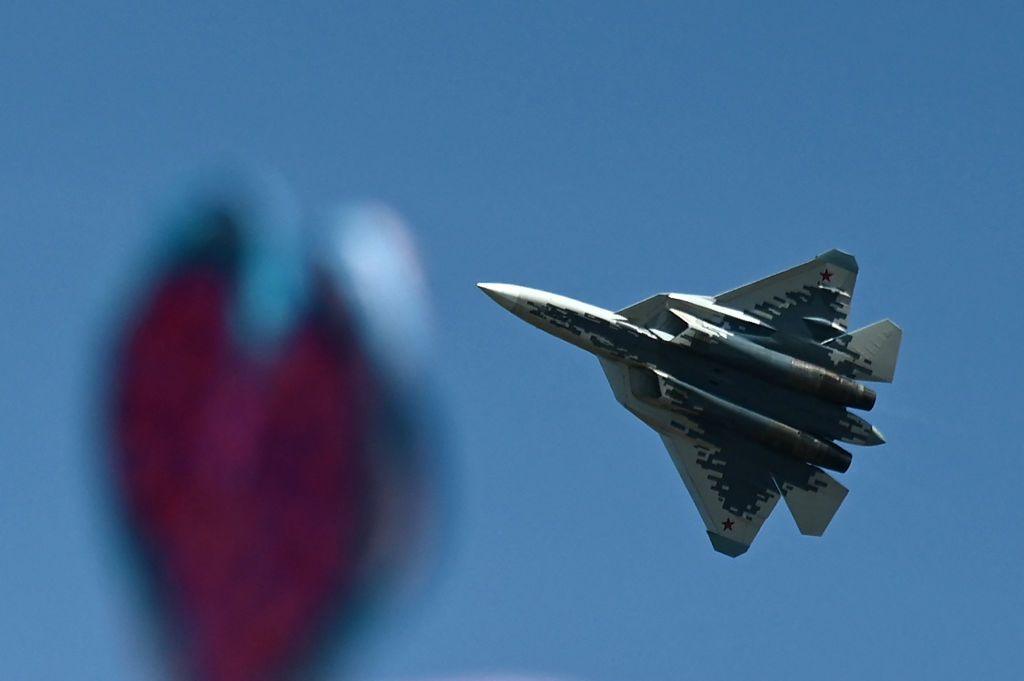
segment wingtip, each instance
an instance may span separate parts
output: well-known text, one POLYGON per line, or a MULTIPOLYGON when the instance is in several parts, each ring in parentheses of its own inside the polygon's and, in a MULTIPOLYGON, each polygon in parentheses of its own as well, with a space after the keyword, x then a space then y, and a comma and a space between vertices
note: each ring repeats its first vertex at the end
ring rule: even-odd
POLYGON ((720 535, 709 530, 707 533, 715 551, 731 557, 736 557, 745 553, 750 547, 735 540, 720 535))
POLYGON ((817 256, 817 260, 830 262, 841 267, 854 274, 858 273, 859 269, 856 259, 852 254, 838 249, 832 249, 817 256))

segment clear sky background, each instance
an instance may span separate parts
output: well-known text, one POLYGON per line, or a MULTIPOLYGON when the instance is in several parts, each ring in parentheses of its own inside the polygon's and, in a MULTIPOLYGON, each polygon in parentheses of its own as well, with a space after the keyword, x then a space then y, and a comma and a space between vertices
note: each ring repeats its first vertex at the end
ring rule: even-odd
POLYGON ((118 576, 90 433, 98 346, 122 286, 143 260, 161 208, 202 171, 228 163, 279 168, 307 210, 341 199, 380 199, 396 207, 417 229, 435 296, 441 389, 448 406, 453 518, 441 574, 415 606, 398 608, 364 636, 354 671, 365 679, 408 679, 500 671, 543 674, 585 681, 697 679, 1019 678, 1024 660, 1024 505, 1021 501, 1021 271, 1024 247, 1024 11, 1020 3, 783 3, 557 3, 120 3, 12 2, 0 9, 0 496, 0 674, 5 679, 128 679, 140 674, 130 617, 134 594, 118 576), (519 322, 476 290, 475 281, 511 282, 559 292, 613 309, 665 290, 712 294, 805 260, 834 246, 856 253, 862 268, 851 320, 855 327, 889 316, 905 330, 898 375, 870 416, 891 442, 858 452, 844 482, 852 491, 823 540, 801 537, 781 504, 748 554, 733 560, 715 553, 658 437, 616 404, 595 359, 519 322))

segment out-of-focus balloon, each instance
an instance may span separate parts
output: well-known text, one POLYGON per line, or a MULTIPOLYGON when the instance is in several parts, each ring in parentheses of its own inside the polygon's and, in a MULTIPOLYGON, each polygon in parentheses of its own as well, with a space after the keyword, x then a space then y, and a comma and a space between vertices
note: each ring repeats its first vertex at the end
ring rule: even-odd
POLYGON ((415 557, 416 538, 435 520, 435 506, 440 499, 428 483, 440 477, 440 462, 435 451, 438 416, 428 369, 432 347, 431 318, 424 277, 411 231, 393 209, 378 203, 348 204, 327 212, 315 225, 314 269, 328 280, 328 290, 341 294, 343 309, 351 311, 355 327, 376 371, 379 398, 374 421, 378 426, 370 445, 382 453, 373 456, 378 519, 366 562, 367 570, 378 576, 397 565, 408 571, 423 566, 408 559, 415 557))
POLYGON ((172 240, 126 316, 113 351, 109 421, 111 459, 128 525, 143 552, 160 607, 166 611, 173 666, 180 676, 214 681, 277 678, 302 666, 335 619, 347 625, 365 606, 381 575, 393 574, 413 551, 430 495, 426 483, 431 452, 429 416, 423 413, 426 351, 425 296, 409 232, 393 213, 379 207, 353 208, 301 229, 264 184, 243 191, 223 192, 193 206, 171 226, 172 240))

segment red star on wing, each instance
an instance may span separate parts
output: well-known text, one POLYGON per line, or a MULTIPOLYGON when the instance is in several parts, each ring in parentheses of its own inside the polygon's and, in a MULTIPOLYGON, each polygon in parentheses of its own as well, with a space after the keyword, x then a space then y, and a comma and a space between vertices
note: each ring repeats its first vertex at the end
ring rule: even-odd
POLYGON ((819 273, 821 278, 821 282, 830 282, 833 275, 833 273, 826 268, 825 270, 819 273))
POLYGON ((723 524, 723 528, 727 531, 732 530, 734 523, 730 518, 728 518, 721 524, 723 524))

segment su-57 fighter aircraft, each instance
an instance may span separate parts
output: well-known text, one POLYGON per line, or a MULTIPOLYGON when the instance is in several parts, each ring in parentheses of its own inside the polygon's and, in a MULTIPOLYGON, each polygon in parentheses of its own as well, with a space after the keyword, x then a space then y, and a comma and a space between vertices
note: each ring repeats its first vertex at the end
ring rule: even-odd
POLYGON ((523 320, 597 356, 619 403, 660 434, 702 517, 715 550, 733 557, 745 553, 782 495, 803 535, 822 535, 849 490, 821 469, 846 472, 852 455, 832 441, 874 446, 885 442, 879 430, 846 408, 870 410, 876 401, 876 392, 854 380, 892 382, 902 333, 889 319, 847 333, 847 320, 858 269, 854 256, 834 249, 806 263, 714 297, 673 293, 659 294, 614 312, 544 291, 507 284, 477 284, 492 299, 523 320))

